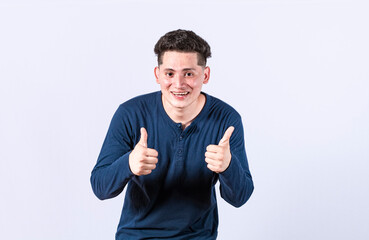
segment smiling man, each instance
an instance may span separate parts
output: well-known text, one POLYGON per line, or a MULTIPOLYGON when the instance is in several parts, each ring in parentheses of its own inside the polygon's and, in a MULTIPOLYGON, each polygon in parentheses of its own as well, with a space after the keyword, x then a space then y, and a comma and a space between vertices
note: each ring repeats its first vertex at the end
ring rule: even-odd
POLYGON ((120 194, 127 185, 124 204, 115 239, 217 239, 218 215, 215 185, 219 180, 221 197, 235 207, 239 207, 247 201, 253 192, 253 183, 246 156, 242 121, 240 115, 230 106, 218 99, 201 91, 203 84, 208 83, 210 76, 210 68, 206 66, 206 59, 211 56, 210 47, 207 42, 193 32, 184 30, 176 30, 163 35, 157 43, 154 50, 158 58, 158 65, 154 70, 157 83, 160 84, 161 91, 138 96, 120 105, 113 117, 96 164, 91 175, 91 182, 94 193, 100 200, 112 198, 120 194))

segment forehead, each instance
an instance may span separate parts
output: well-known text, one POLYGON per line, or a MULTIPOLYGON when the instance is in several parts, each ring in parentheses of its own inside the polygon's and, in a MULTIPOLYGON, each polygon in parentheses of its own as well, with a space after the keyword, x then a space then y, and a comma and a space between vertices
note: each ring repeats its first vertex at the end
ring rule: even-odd
POLYGON ((165 51, 162 57, 162 65, 174 67, 193 67, 198 66, 198 54, 195 52, 188 52, 170 51, 165 51))

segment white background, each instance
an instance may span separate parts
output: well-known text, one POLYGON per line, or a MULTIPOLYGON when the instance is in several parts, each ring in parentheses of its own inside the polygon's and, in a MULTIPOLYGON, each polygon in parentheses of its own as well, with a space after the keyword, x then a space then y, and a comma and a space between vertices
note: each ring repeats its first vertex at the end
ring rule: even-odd
POLYGON ((153 75, 156 60, 153 50, 155 42, 166 32, 180 28, 193 30, 209 42, 214 56, 208 61, 212 71, 209 84, 204 86, 203 91, 220 98, 234 106, 243 117, 249 162, 256 189, 248 203, 237 209, 218 198, 220 219, 219 239, 285 240, 336 239, 369 239, 369 163, 369 4, 365 1, 192 1, 114 1, 110 0, 38 1, 0 0, 0 7, 0 197, 0 239, 60 240, 65 239, 113 239, 119 219, 124 195, 102 202, 93 195, 89 180, 112 116, 119 104, 137 95, 159 90, 153 75))

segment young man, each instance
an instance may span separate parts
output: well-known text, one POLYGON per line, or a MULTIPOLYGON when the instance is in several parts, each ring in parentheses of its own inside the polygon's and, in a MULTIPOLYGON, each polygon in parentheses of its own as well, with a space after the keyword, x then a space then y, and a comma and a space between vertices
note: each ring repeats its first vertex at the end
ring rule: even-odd
POLYGON ((115 239, 215 239, 217 235, 218 217, 215 184, 220 180, 220 191, 222 198, 235 207, 239 207, 247 201, 253 192, 253 184, 246 157, 243 129, 240 115, 230 106, 220 100, 201 91, 202 85, 209 81, 210 69, 206 65, 206 60, 211 54, 209 44, 192 31, 178 30, 167 33, 159 39, 154 50, 158 57, 158 65, 154 70, 156 81, 162 87, 160 91, 136 97, 120 105, 113 118, 96 164, 91 175, 91 183, 94 192, 99 199, 112 198, 120 194, 127 184, 127 189, 120 221, 115 239))

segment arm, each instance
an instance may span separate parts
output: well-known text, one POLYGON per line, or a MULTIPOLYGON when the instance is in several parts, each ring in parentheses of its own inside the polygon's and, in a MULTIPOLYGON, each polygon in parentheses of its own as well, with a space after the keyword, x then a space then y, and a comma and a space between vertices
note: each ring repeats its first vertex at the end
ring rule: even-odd
POLYGON ((235 207, 241 207, 249 198, 253 191, 253 181, 248 166, 244 143, 243 128, 240 116, 238 115, 232 123, 227 125, 232 125, 228 127, 218 145, 208 145, 206 149, 205 160, 208 164, 207 167, 212 171, 219 174, 220 186, 220 191, 222 198, 235 207))
POLYGON ((121 105, 115 113, 112 119, 105 139, 95 167, 92 171, 90 179, 93 191, 98 198, 102 200, 115 197, 121 193, 128 181, 134 176, 129 167, 129 155, 133 148, 133 142, 131 139, 131 134, 132 130, 129 124, 129 122, 122 105, 121 105))
POLYGON ((227 169, 219 174, 220 188, 220 193, 222 198, 232 205, 236 207, 242 206, 250 197, 253 191, 254 187, 247 160, 244 142, 244 136, 242 122, 240 116, 236 122, 232 124, 235 129, 230 138, 229 142, 230 146, 231 158, 230 163, 227 169))

